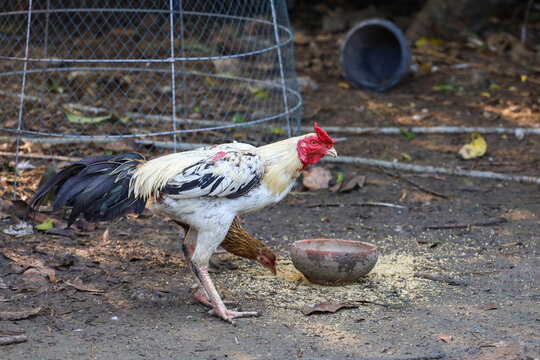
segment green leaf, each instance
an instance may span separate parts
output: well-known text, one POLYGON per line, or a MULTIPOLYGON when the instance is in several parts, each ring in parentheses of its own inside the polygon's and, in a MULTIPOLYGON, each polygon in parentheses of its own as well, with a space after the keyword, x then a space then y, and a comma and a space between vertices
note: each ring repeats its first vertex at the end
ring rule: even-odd
POLYGON ((189 50, 198 51, 205 54, 209 54, 212 53, 212 49, 203 45, 203 44, 196 42, 189 42, 184 44, 186 50, 189 50))
POLYGON ((435 90, 440 91, 449 91, 453 90, 453 86, 447 82, 440 82, 435 86, 435 90))
POLYGON ((51 78, 48 78, 46 82, 48 89, 49 92, 52 93, 56 93, 61 94, 64 92, 64 88, 57 85, 55 81, 51 78))
POLYGON ((44 231, 49 230, 53 228, 53 220, 50 218, 48 218, 42 223, 35 226, 35 229, 42 231, 44 231))
POLYGON ((124 117, 120 118, 119 117, 120 122, 124 123, 122 124, 127 124, 132 120, 131 117, 127 116, 124 117))
POLYGON ((270 130, 272 133, 280 135, 284 135, 286 133, 284 129, 280 127, 274 126, 272 126, 270 130))
POLYGON ((242 115, 243 114, 237 113, 236 112, 232 119, 233 122, 236 123, 243 123, 244 121, 244 119, 242 115))
POLYGON ((339 171, 338 170, 337 175, 336 183, 341 183, 343 180, 343 173, 339 171))
POLYGON ((415 46, 418 48, 423 48, 436 47, 443 44, 444 40, 440 38, 430 38, 422 37, 415 41, 415 46))
POLYGON ((67 118, 70 123, 86 124, 93 123, 99 123, 107 120, 111 118, 111 115, 100 116, 96 117, 88 117, 81 114, 72 113, 65 110, 64 111, 64 112, 67 118))
POLYGON ((200 108, 199 106, 195 106, 192 110, 195 114, 196 113, 200 112, 200 108))
POLYGON ((210 85, 210 87, 215 85, 215 81, 210 77, 205 77, 205 82, 209 87, 210 85))
POLYGON ((254 91, 254 98, 260 100, 269 98, 269 92, 267 88, 263 88, 261 89, 256 89, 258 90, 254 91))
POLYGON ((417 136, 413 133, 407 130, 401 130, 401 132, 406 139, 412 139, 416 137, 417 136))
POLYGON ((411 162, 412 158, 410 157, 412 156, 407 153, 402 153, 401 155, 403 160, 406 162, 411 162))
POLYGON ((501 90, 501 86, 497 84, 493 83, 489 85, 489 89, 494 90, 501 90))

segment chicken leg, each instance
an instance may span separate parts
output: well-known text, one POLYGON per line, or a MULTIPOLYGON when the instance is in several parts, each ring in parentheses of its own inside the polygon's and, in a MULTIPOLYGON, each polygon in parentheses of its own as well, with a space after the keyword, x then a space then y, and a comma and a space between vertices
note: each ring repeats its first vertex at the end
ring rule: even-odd
POLYGON ((192 269, 201 282, 213 305, 213 309, 208 313, 213 314, 234 325, 233 319, 238 318, 261 316, 260 312, 256 311, 247 312, 243 312, 227 309, 214 286, 212 281, 209 275, 207 266, 198 266, 192 262, 192 269))
MULTIPOLYGON (((260 316, 260 312, 255 311, 251 312, 241 312, 227 309, 214 286, 212 281, 209 275, 207 266, 198 266, 190 260, 193 254, 193 247, 184 242, 182 249, 186 259, 190 265, 198 280, 199 284, 195 294, 195 298, 205 305, 213 308, 209 313, 220 317, 224 320, 234 325, 233 319, 238 318, 247 317, 260 316)), ((195 231, 190 235, 195 235, 195 231)))

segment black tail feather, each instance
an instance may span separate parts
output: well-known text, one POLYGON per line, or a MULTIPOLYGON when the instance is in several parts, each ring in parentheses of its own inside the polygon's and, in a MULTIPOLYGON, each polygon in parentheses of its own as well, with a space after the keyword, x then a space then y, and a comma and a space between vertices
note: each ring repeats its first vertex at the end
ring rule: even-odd
POLYGON ((100 156, 83 159, 63 169, 44 184, 36 193, 30 202, 28 209, 37 209, 48 192, 52 190, 56 196, 53 206, 54 211, 65 205, 73 206, 68 222, 68 228, 82 212, 85 219, 91 222, 111 220, 131 212, 138 214, 143 212, 147 200, 133 197, 129 190, 130 180, 137 166, 146 161, 142 155, 135 153, 129 153, 124 155, 114 156, 100 156))

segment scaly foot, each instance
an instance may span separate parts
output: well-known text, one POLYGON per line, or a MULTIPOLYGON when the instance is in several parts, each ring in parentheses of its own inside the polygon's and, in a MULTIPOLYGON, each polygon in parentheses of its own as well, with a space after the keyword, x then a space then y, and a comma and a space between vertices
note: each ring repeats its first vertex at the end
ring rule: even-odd
POLYGON ((261 315, 261 313, 257 311, 248 311, 244 312, 236 311, 235 309, 231 310, 225 309, 220 309, 222 310, 217 312, 215 311, 217 310, 213 309, 209 311, 209 314, 214 315, 215 315, 232 324, 235 325, 235 322, 232 320, 236 318, 257 317, 261 315))
MULTIPOLYGON (((206 292, 202 287, 200 284, 197 284, 196 292, 194 294, 193 299, 188 303, 190 304, 194 304, 198 302, 209 308, 213 309, 213 306, 206 292)), ((224 304, 228 306, 232 306, 234 307, 239 305, 236 301, 224 301, 224 304)))

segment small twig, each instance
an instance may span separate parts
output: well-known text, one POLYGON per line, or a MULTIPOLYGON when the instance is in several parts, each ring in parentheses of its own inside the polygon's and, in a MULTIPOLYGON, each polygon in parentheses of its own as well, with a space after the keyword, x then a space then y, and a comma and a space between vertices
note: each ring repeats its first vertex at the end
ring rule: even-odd
POLYGON ((422 278, 434 281, 442 282, 455 286, 465 286, 469 285, 466 282, 448 277, 447 276, 437 275, 430 274, 422 272, 415 272, 414 277, 422 278))
POLYGON ((0 312, 0 320, 18 320, 25 319, 32 316, 36 315, 42 310, 42 306, 37 308, 26 311, 10 312, 0 312))
MULTIPOLYGON (((81 160, 82 159, 77 157, 59 156, 55 155, 37 154, 27 154, 20 152, 19 155, 20 159, 21 158, 40 159, 55 160, 63 161, 74 162, 81 160)), ((0 156, 12 157, 16 157, 17 154, 14 152, 10 152, 0 151, 0 156)))
POLYGON ((357 206, 368 206, 385 207, 389 207, 402 209, 406 209, 406 207, 404 206, 390 203, 378 202, 365 202, 361 203, 323 203, 306 205, 307 208, 322 207, 334 207, 357 206))
POLYGON ((28 341, 28 338, 24 335, 13 335, 11 336, 0 336, 0 346, 4 346, 7 345, 20 343, 28 341))
POLYGON ((409 164, 358 157, 344 156, 339 156, 336 158, 324 158, 320 161, 324 161, 334 163, 350 163, 368 166, 374 166, 397 170, 425 173, 435 173, 477 178, 485 178, 497 180, 511 181, 533 183, 540 184, 540 177, 509 175, 486 171, 466 170, 455 169, 440 167, 429 166, 409 164))
POLYGON ((401 174, 383 170, 383 172, 389 175, 400 179, 426 193, 445 199, 449 198, 445 195, 432 190, 427 189, 423 186, 409 179, 408 179, 401 175, 401 174))
POLYGON ((385 307, 390 307, 390 305, 382 303, 375 302, 366 300, 354 300, 350 302, 352 303, 365 304, 370 304, 385 307))
POLYGON ((424 229, 447 229, 464 228, 468 228, 474 226, 489 226, 501 224, 507 222, 507 218, 500 218, 498 219, 485 221, 469 223, 444 224, 438 225, 425 226, 424 229))

